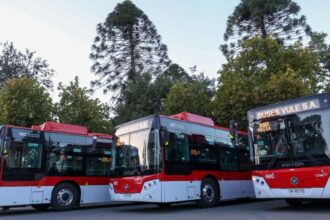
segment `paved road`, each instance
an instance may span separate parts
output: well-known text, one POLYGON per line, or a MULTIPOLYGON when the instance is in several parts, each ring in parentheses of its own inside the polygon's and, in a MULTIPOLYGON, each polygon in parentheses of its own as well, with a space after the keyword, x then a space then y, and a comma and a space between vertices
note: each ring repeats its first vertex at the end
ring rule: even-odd
POLYGON ((0 213, 0 219, 13 220, 89 220, 119 220, 130 219, 137 220, 141 219, 145 220, 149 219, 158 220, 166 219, 167 220, 195 220, 217 219, 221 220, 225 219, 234 220, 269 220, 273 219, 280 220, 292 220, 297 219, 301 220, 312 219, 330 219, 330 202, 308 203, 299 208, 289 208, 283 200, 274 201, 242 202, 223 202, 217 207, 206 209, 202 209, 198 208, 192 204, 186 204, 176 205, 167 209, 160 209, 154 205, 138 205, 134 204, 128 205, 113 205, 93 207, 85 207, 67 212, 55 212, 51 210, 45 211, 36 211, 31 208, 18 208, 5 212, 0 213))

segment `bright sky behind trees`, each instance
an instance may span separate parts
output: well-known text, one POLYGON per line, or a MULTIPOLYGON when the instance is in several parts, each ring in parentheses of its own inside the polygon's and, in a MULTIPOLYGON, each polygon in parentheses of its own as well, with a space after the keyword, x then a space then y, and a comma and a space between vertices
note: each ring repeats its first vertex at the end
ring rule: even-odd
MULTIPOLYGON (((96 77, 89 71, 92 63, 89 56, 93 39, 96 35, 96 24, 104 21, 106 17, 121 0, 69 0, 0 0, 0 42, 12 41, 16 47, 22 50, 26 48, 37 52, 37 55, 49 61, 50 67, 57 71, 54 80, 55 89, 60 81, 67 85, 77 74, 83 86, 89 86, 89 82, 96 77)), ((198 65, 198 71, 204 71, 209 77, 217 77, 217 70, 226 62, 219 49, 219 45, 223 43, 223 34, 225 30, 227 17, 232 13, 239 0, 206 0, 202 1, 192 0, 179 1, 175 0, 132 0, 145 13, 154 24, 162 37, 162 41, 168 46, 168 53, 171 60, 187 69, 194 65, 198 65)), ((295 0, 301 7, 301 14, 307 15, 307 22, 314 31, 322 31, 330 34, 329 14, 330 8, 330 0, 295 0)), ((107 102, 111 96, 103 96, 101 91, 94 95, 98 97, 107 102)), ((57 101, 56 89, 53 97, 57 101)), ((330 36, 326 41, 330 43, 330 36)))

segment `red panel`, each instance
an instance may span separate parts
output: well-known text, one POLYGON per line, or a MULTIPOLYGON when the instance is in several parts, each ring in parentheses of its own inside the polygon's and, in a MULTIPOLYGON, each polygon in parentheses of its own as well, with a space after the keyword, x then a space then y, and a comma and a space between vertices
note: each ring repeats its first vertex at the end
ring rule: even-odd
POLYGON ((211 118, 205 117, 198 115, 186 112, 182 112, 168 117, 173 118, 185 121, 189 121, 198 123, 210 126, 214 126, 214 122, 211 118))
POLYGON ((86 127, 75 125, 65 124, 54 122, 46 122, 38 126, 35 125, 31 127, 33 128, 31 129, 37 129, 45 131, 66 132, 69 133, 71 133, 83 135, 87 135, 88 133, 88 131, 86 127))
POLYGON ((145 182, 155 179, 159 179, 161 181, 200 181, 206 176, 211 175, 220 180, 251 180, 251 171, 241 172, 234 172, 226 171, 228 172, 220 171, 194 171, 189 175, 171 175, 159 174, 144 176, 127 177, 117 178, 110 178, 110 182, 114 185, 114 191, 117 193, 140 193, 145 182), (126 190, 124 186, 127 184, 129 190, 126 190))
POLYGON ((306 168, 284 169, 269 170, 257 171, 253 171, 253 175, 263 177, 267 183, 270 188, 324 188, 328 180, 330 172, 330 167, 326 166, 321 167, 310 167, 306 168), (292 177, 296 177, 298 180, 297 184, 292 184, 290 180, 292 177))

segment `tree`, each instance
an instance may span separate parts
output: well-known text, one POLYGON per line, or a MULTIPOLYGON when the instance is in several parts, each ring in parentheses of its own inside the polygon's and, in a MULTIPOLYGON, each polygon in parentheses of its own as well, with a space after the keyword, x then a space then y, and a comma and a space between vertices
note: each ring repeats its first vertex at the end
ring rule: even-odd
POLYGON ((13 125, 30 127, 32 125, 37 125, 52 119, 52 112, 53 108, 52 101, 48 92, 35 80, 24 77, 20 78, 12 79, 6 81, 3 85, 0 92, 0 118, 1 124, 13 124, 13 125))
POLYGON ((318 54, 320 62, 322 66, 324 75, 327 77, 330 77, 330 45, 329 45, 325 43, 325 39, 327 36, 327 34, 323 32, 320 33, 316 32, 312 32, 311 35, 311 39, 309 43, 309 47, 314 50, 318 54))
POLYGON ((259 36, 263 38, 271 37, 282 43, 289 42, 295 39, 301 39, 302 35, 311 32, 310 27, 307 25, 305 16, 299 16, 300 6, 291 0, 241 0, 241 1, 234 11, 228 18, 226 31, 224 35, 224 41, 233 40, 227 45, 221 45, 221 50, 227 57, 234 54, 235 51, 244 40, 249 39, 255 36, 259 36), (236 43, 235 39, 239 39, 236 43))
POLYGON ((54 74, 54 70, 49 68, 47 61, 39 57, 35 57, 35 52, 32 52, 26 48, 25 52, 18 51, 14 46, 13 43, 5 43, 1 44, 2 50, 0 56, 0 86, 4 84, 7 80, 16 78, 25 77, 37 80, 41 84, 47 88, 52 88, 53 84, 51 79, 54 74))
POLYGON ((214 112, 216 120, 219 123, 228 126, 228 122, 232 119, 237 120, 241 129, 245 129, 247 124, 246 118, 246 114, 249 109, 256 107, 318 92, 324 88, 320 86, 324 79, 317 55, 315 51, 298 43, 295 44, 291 47, 287 48, 273 39, 269 38, 264 39, 259 37, 255 37, 244 42, 241 50, 236 58, 229 59, 227 64, 223 65, 220 74, 218 88, 214 102, 214 112))
POLYGON ((170 90, 164 102, 164 113, 168 115, 177 113, 185 111, 200 115, 212 117, 212 108, 211 101, 214 95, 214 81, 202 75, 194 76, 190 81, 179 81, 174 84, 170 90))
POLYGON ((105 92, 111 91, 115 94, 114 96, 118 98, 122 89, 125 89, 129 83, 133 81, 138 73, 146 72, 153 73, 161 73, 162 69, 167 66, 170 62, 167 55, 167 47, 161 43, 161 38, 155 27, 141 9, 137 8, 130 0, 126 0, 121 3, 117 4, 113 12, 109 14, 104 23, 98 24, 97 29, 97 35, 95 38, 90 57, 94 62, 92 66, 92 71, 99 78, 91 83, 93 87, 103 87, 105 92))
POLYGON ((85 126, 92 132, 98 132, 109 133, 112 129, 112 123, 110 119, 110 108, 108 105, 101 103, 99 99, 91 99, 88 95, 88 89, 83 87, 79 87, 79 78, 75 76, 75 79, 72 83, 71 81, 69 86, 65 86, 60 83, 58 89, 60 92, 59 96, 61 100, 55 105, 56 113, 60 122, 65 123, 78 125, 85 126))
POLYGON ((179 80, 185 81, 190 80, 188 73, 181 67, 177 64, 171 64, 163 73, 159 75, 153 80, 151 74, 149 73, 136 74, 135 80, 129 84, 126 89, 122 93, 122 95, 117 104, 114 110, 116 117, 114 118, 115 124, 119 124, 142 117, 153 114, 157 114, 163 112, 164 108, 163 103, 172 86, 179 80))
POLYGON ((152 82, 152 78, 151 74, 147 73, 143 73, 137 75, 135 79, 132 83, 128 84, 127 88, 123 91, 121 99, 117 103, 114 109, 115 114, 114 121, 116 125, 136 119, 142 117, 156 113, 160 113, 157 110, 157 100, 154 99, 154 94, 152 82))

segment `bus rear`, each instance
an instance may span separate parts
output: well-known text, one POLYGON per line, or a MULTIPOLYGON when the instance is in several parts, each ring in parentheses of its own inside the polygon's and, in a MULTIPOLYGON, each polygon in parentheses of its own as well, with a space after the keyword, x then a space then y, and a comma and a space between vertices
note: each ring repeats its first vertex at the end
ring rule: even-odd
POLYGON ((305 199, 330 199, 330 184, 329 180, 330 168, 330 93, 325 93, 291 100, 250 110, 248 113, 249 124, 250 144, 254 151, 254 161, 253 182, 256 195, 257 198, 286 198, 289 204, 298 204, 305 199))

